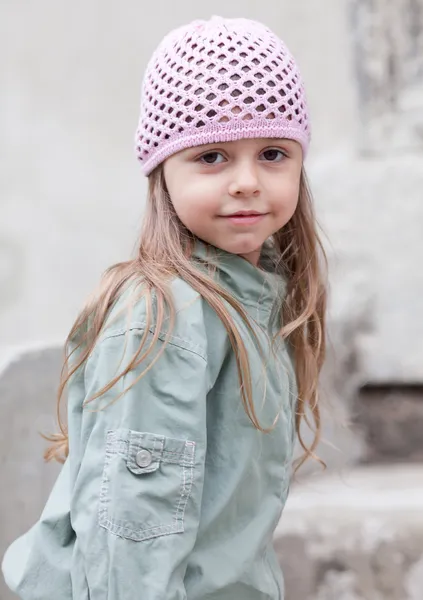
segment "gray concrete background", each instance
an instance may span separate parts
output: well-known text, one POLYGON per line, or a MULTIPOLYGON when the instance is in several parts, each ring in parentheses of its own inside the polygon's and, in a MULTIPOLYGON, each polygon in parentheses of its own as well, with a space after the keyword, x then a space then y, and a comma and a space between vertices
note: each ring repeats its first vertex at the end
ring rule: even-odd
MULTIPOLYGON (((0 497, 0 552, 38 517, 59 469, 41 462, 43 444, 37 431, 53 429, 54 407, 60 360, 60 346, 81 306, 105 267, 129 256, 139 231, 146 185, 133 154, 133 137, 137 121, 142 74, 151 53, 166 31, 196 18, 247 16, 265 22, 284 39, 297 58, 306 81, 312 118, 313 142, 307 164, 320 221, 326 231, 331 283, 329 329, 332 342, 322 380, 324 407, 324 439, 319 452, 338 481, 322 479, 319 502, 311 497, 303 504, 294 495, 287 509, 293 523, 308 523, 302 531, 279 527, 277 541, 288 569, 290 552, 304 572, 292 571, 288 600, 418 600, 423 584, 419 555, 423 530, 408 528, 409 507, 395 488, 410 489, 411 481, 422 482, 419 467, 355 471, 357 462, 421 461, 422 445, 415 422, 422 417, 421 394, 357 395, 362 384, 423 383, 423 321, 421 317, 423 228, 423 0, 324 0, 320 2, 280 0, 265 7, 260 1, 215 0, 212 8, 192 1, 144 3, 128 0, 122 6, 109 0, 27 3, 19 1, 0 3, 0 383, 0 459, 2 482, 0 497), (380 548, 385 567, 397 555, 408 557, 389 590, 374 573, 388 571, 376 561, 369 570, 364 569, 373 520, 371 484, 381 489, 377 502, 391 506, 382 519, 397 518, 406 524, 406 540, 397 536, 380 548), (364 529, 360 531, 358 555, 349 553, 341 566, 335 561, 341 539, 350 539, 358 524, 355 509, 326 522, 327 509, 348 496, 342 476, 350 468, 356 487, 353 496, 363 503, 364 529), (327 533, 313 526, 311 513, 327 533)), ((0 581, 0 600, 12 598, 0 581)), ((308 478, 316 469, 309 465, 304 472, 308 478)), ((298 492, 308 496, 307 485, 298 492)))

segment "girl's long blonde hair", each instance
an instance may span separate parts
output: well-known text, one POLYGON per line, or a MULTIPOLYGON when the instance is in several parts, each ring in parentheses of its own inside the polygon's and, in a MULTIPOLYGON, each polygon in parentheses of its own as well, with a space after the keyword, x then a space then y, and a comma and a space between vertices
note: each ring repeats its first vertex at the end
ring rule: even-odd
MULTIPOLYGON (((94 347, 111 308, 126 285, 132 281, 142 282, 142 294, 145 298, 147 310, 146 333, 152 325, 152 298, 154 294, 156 304, 155 333, 148 346, 144 349, 147 334, 143 336, 140 346, 127 367, 85 403, 94 400, 113 387, 118 380, 146 358, 156 344, 166 314, 170 324, 167 335, 171 333, 175 315, 169 285, 172 277, 179 276, 197 291, 211 306, 223 322, 236 357, 242 402, 253 426, 264 432, 270 431, 261 427, 254 408, 247 350, 225 303, 229 303, 239 314, 254 335, 244 308, 208 274, 196 267, 190 256, 195 238, 185 227, 176 214, 166 187, 162 164, 150 174, 147 202, 137 255, 134 259, 114 265, 107 270, 97 291, 88 302, 74 323, 65 344, 65 355, 57 401, 57 415, 60 433, 44 437, 52 443, 45 453, 46 460, 55 459, 63 463, 69 451, 67 428, 61 417, 61 402, 66 385, 74 373, 84 364, 94 347), (78 350, 78 358, 69 370, 69 358, 78 350), (72 344, 72 352, 67 351, 72 344)), ((326 256, 318 234, 311 195, 304 169, 301 174, 299 201, 292 219, 273 237, 287 283, 287 293, 282 308, 282 327, 280 334, 290 345, 294 358, 298 392, 295 421, 298 438, 304 453, 297 463, 297 469, 310 457, 320 461, 314 452, 320 440, 321 426, 318 393, 318 381, 325 354, 326 270, 326 256), (314 440, 308 448, 304 442, 300 429, 303 419, 314 431, 314 440), (313 422, 308 418, 311 412, 313 422)), ((166 343, 152 363, 158 359, 166 343)), ((146 369, 136 381, 146 373, 146 369)))

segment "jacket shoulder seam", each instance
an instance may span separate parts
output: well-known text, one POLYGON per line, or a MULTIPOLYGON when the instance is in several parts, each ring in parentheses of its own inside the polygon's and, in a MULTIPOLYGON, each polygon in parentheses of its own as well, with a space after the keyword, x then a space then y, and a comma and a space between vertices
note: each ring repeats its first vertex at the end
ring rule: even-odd
MULTIPOLYGON (((171 333, 168 340, 168 344, 172 345, 179 348, 187 351, 198 356, 206 362, 207 362, 207 357, 204 351, 199 344, 196 344, 189 340, 171 333)), ((98 342, 101 343, 110 338, 123 336, 130 331, 145 331, 146 327, 146 321, 135 321, 125 328, 120 328, 112 331, 99 338, 98 342)), ((166 338, 166 332, 160 332, 158 337, 164 342, 166 338)), ((154 328, 150 326, 149 332, 153 334, 155 333, 154 328)))

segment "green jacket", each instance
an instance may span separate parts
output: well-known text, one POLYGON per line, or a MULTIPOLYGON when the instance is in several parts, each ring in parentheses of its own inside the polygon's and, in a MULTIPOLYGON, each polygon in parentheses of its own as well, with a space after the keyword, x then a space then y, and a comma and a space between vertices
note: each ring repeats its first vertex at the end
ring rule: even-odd
MULTIPOLYGON (((184 281, 176 278, 171 284, 178 316, 171 340, 156 364, 119 400, 105 407, 145 369, 145 362, 122 379, 100 399, 83 407, 83 401, 117 375, 138 347, 145 328, 145 303, 136 302, 129 321, 123 309, 127 294, 112 309, 108 323, 86 365, 73 376, 68 389, 68 417, 70 452, 38 523, 10 546, 3 560, 3 572, 7 583, 23 600, 215 600, 274 600, 283 598, 283 578, 272 545, 272 535, 279 520, 288 492, 295 435, 294 416, 297 393, 292 361, 285 343, 279 340, 276 350, 269 347, 269 337, 279 329, 278 313, 273 310, 284 297, 284 282, 280 276, 255 267, 242 258, 219 250, 216 275, 227 290, 240 301, 249 314, 267 359, 265 375, 257 347, 235 311, 230 308, 249 353, 256 411, 262 426, 269 427, 279 415, 272 433, 261 433, 251 424, 242 405, 235 358, 225 328, 210 306, 184 281)), ((206 245, 198 242, 194 257, 205 257, 206 245)))

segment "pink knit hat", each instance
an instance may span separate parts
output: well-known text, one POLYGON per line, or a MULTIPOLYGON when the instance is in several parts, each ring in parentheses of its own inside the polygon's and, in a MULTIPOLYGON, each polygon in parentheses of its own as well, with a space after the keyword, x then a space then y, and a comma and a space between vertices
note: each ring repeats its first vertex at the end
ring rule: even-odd
POLYGON ((300 143, 306 156, 310 138, 310 128, 303 81, 293 57, 283 42, 263 24, 243 18, 229 19, 214 16, 208 21, 197 20, 174 30, 167 34, 154 53, 147 67, 142 86, 141 114, 136 136, 136 153, 146 175, 167 158, 183 149, 205 144, 260 137, 293 139, 300 143))

